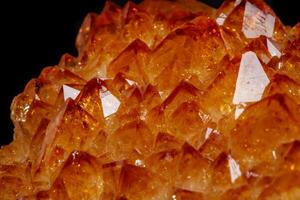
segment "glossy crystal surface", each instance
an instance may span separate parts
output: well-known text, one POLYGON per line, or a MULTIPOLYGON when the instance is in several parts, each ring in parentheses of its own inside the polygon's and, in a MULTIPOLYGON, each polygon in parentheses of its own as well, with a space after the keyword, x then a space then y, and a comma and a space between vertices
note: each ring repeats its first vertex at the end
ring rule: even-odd
POLYGON ((30 80, 22 93, 14 98, 11 108, 11 115, 14 125, 14 142, 0 149, 0 199, 58 199, 75 200, 79 199, 104 200, 171 200, 274 199, 291 200, 300 199, 300 24, 291 27, 285 26, 265 2, 260 0, 225 0, 219 9, 214 9, 196 0, 146 0, 139 4, 128 3, 122 8, 108 1, 100 14, 89 14, 85 19, 77 37, 76 44, 79 54, 77 58, 65 53, 57 66, 45 68, 38 78, 30 80))

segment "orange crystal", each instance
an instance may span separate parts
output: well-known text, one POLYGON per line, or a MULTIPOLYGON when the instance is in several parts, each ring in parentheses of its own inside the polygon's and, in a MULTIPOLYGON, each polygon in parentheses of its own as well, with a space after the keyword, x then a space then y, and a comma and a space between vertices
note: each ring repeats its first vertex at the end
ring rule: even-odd
POLYGON ((146 0, 137 5, 129 2, 122 9, 109 0, 101 14, 89 14, 84 21, 77 37, 76 44, 79 54, 77 58, 65 53, 57 66, 45 68, 39 77, 30 81, 23 92, 13 99, 11 117, 15 126, 14 141, 0 149, 0 199, 62 199, 73 200, 82 199, 125 200, 156 199, 160 200, 245 199, 300 199, 300 24, 293 27, 284 26, 267 4, 260 0, 226 0, 217 10, 195 0, 146 0))

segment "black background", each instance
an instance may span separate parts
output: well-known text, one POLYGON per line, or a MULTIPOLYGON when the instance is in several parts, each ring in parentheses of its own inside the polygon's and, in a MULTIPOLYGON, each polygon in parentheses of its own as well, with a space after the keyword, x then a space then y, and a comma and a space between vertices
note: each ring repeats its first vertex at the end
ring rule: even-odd
MULTIPOLYGON (((0 33, 1 48, 0 59, 0 89, 0 145, 7 144, 12 140, 13 130, 13 126, 10 119, 10 105, 14 96, 23 91, 25 84, 32 78, 38 76, 43 67, 54 65, 58 62, 62 54, 67 52, 73 55, 77 53, 74 46, 76 36, 82 21, 88 12, 100 12, 104 5, 104 1, 98 0, 53 0, 31 1, 13 1, 0 3, 1 16, 0 33)), ((293 25, 299 20, 297 0, 267 0, 285 24, 293 25)), ((216 7, 220 5, 223 0, 205 0, 205 2, 216 7)), ((124 4, 125 0, 114 1, 120 4, 124 4)))

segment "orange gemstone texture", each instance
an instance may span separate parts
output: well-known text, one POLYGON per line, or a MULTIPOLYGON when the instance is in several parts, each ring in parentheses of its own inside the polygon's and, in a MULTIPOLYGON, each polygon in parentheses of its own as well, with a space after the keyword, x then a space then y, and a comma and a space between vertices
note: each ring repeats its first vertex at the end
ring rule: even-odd
POLYGON ((100 14, 89 14, 82 24, 76 42, 78 58, 65 53, 57 66, 45 68, 38 78, 31 80, 20 95, 14 98, 11 108, 11 115, 14 125, 14 142, 0 149, 0 199, 8 199, 125 200, 201 200, 244 199, 255 200, 280 199, 285 200, 300 199, 300 25, 285 26, 265 2, 260 0, 225 0, 219 9, 215 9, 195 0, 146 0, 137 5, 130 2, 121 8, 109 1, 100 14))

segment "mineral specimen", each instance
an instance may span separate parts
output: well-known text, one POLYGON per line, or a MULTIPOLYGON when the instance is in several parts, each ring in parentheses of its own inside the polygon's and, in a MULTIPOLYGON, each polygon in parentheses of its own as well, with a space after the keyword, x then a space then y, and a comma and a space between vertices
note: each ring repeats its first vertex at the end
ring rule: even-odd
POLYGON ((13 143, 0 149, 0 199, 19 199, 118 200, 162 200, 273 199, 291 200, 300 199, 300 25, 285 26, 265 2, 260 0, 226 0, 217 10, 195 0, 146 0, 137 5, 129 2, 122 9, 109 0, 101 14, 89 14, 84 21, 77 37, 76 44, 79 54, 77 58, 65 53, 57 66, 45 68, 38 77, 30 81, 23 92, 14 99, 11 108, 11 117, 15 126, 13 143))

